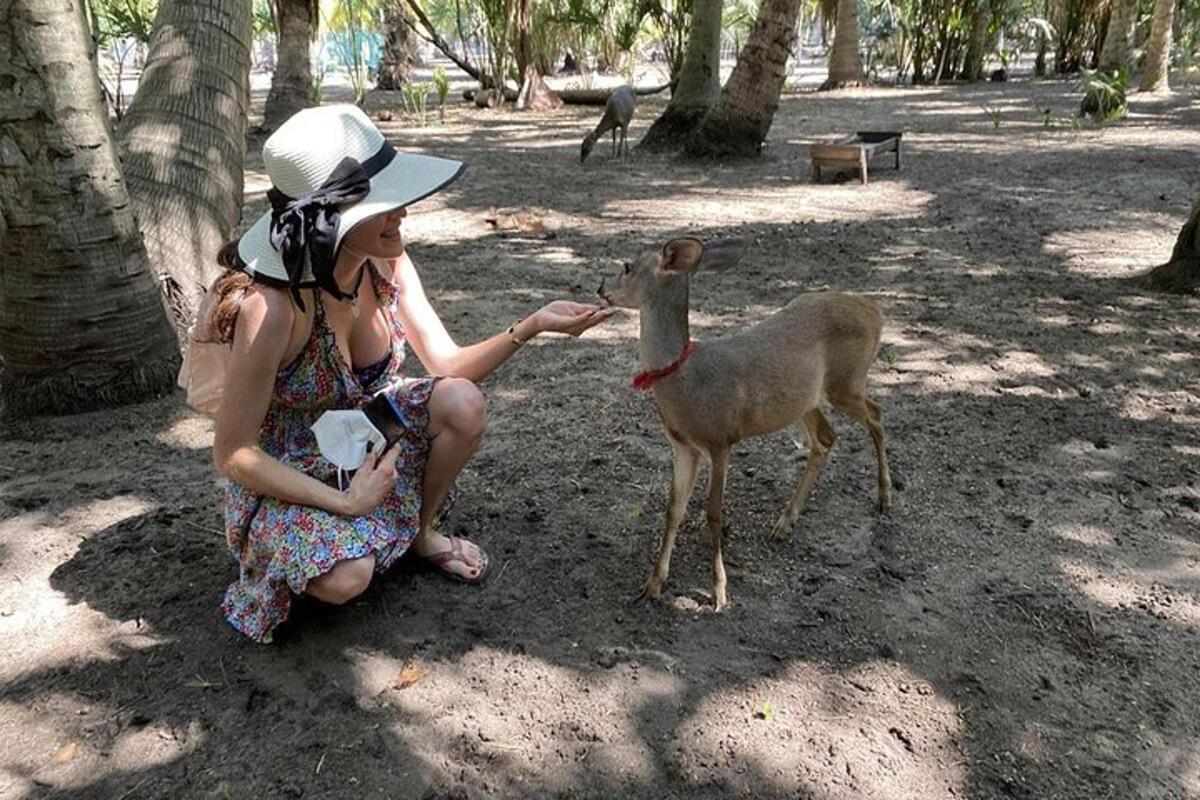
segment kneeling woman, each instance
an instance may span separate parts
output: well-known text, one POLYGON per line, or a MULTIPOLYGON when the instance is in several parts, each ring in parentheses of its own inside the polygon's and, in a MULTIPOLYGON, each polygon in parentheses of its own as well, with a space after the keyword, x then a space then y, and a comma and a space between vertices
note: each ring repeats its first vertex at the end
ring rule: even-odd
POLYGON ((240 566, 240 578, 228 588, 221 607, 232 626, 253 639, 269 643, 273 629, 287 617, 293 594, 305 593, 329 603, 344 603, 363 592, 372 578, 410 550, 459 581, 480 583, 488 567, 487 555, 475 544, 439 533, 435 524, 448 508, 454 480, 479 445, 485 429, 484 400, 476 385, 534 336, 547 331, 577 335, 608 316, 596 306, 560 301, 550 303, 492 338, 466 347, 455 344, 430 304, 405 249, 401 228, 407 206, 453 182, 464 167, 457 161, 396 152, 363 113, 353 106, 327 106, 298 112, 264 143, 263 158, 274 188, 267 192, 273 208, 221 255, 228 271, 215 283, 210 327, 233 346, 213 442, 214 461, 229 481, 225 506, 227 540, 240 566), (343 490, 336 467, 319 453, 311 426, 325 410, 358 408, 379 391, 390 392, 406 434, 383 455, 370 455, 343 490), (407 344, 433 378, 405 379, 401 373, 407 344))

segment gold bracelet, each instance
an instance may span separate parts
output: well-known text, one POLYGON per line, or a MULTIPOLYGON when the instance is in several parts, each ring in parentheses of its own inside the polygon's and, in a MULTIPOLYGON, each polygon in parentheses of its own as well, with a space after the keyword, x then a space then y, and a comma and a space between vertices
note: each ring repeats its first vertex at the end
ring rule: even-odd
POLYGON ((518 324, 524 320, 519 320, 508 327, 507 333, 511 342, 519 347, 525 344, 529 339, 521 339, 516 336, 515 330, 518 324))

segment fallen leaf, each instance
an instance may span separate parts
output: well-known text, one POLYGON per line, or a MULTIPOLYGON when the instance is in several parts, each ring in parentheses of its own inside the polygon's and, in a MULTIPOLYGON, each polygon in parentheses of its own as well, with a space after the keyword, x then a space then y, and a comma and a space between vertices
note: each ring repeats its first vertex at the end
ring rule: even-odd
POLYGON ((425 672, 423 668, 416 664, 410 663, 398 672, 393 678, 390 685, 397 690, 403 690, 415 684, 424 676, 425 672))
POLYGON ((52 757, 51 762, 55 764, 63 764, 72 760, 77 756, 79 748, 77 742, 71 742, 59 748, 52 757))

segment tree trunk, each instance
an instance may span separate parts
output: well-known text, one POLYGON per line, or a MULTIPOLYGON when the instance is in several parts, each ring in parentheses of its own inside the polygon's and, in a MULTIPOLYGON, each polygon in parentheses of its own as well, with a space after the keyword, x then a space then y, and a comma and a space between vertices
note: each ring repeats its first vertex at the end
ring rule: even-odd
POLYGON ((536 68, 529 64, 526 73, 525 79, 516 99, 516 108, 520 110, 549 110, 561 107, 564 103, 562 99, 551 89, 545 83, 536 68))
POLYGON ((964 79, 971 82, 979 81, 983 76, 983 70, 988 40, 987 34, 991 16, 988 0, 978 0, 973 17, 970 37, 968 43, 961 74, 964 79))
POLYGON ((315 36, 318 17, 315 0, 274 0, 278 34, 277 62, 268 96, 265 102, 263 128, 272 132, 294 113, 312 104, 313 83, 310 54, 310 44, 315 36))
POLYGON ((147 399, 171 389, 178 367, 178 350, 141 239, 121 174, 101 90, 83 4, 66 0, 13 0, 0 10, 0 407, 8 414, 67 413, 147 399))
POLYGON ((483 88, 490 88, 490 79, 477 67, 466 58, 458 54, 450 43, 443 38, 438 32, 435 25, 421 7, 418 0, 405 0, 409 8, 420 23, 423 31, 418 30, 415 23, 410 21, 407 16, 402 17, 412 30, 434 46, 470 77, 479 82, 483 88))
POLYGON ((251 32, 251 0, 163 0, 154 24, 142 80, 121 128, 124 172, 152 264, 163 278, 168 303, 181 330, 191 321, 203 290, 217 273, 216 252, 236 231, 242 206, 251 32))
POLYGON ((802 0, 763 0, 752 30, 738 58, 737 63, 717 102, 685 146, 684 154, 690 158, 749 157, 758 155, 772 123, 786 75, 786 65, 796 37, 796 20, 802 0))
POLYGON ((864 82, 862 61, 859 53, 858 16, 858 0, 838 0, 835 33, 829 59, 829 74, 821 89, 825 90, 860 85, 864 82))
POLYGON ((1107 31, 1102 48, 1098 66, 1101 71, 1109 73, 1119 70, 1128 70, 1130 63, 1129 53, 1137 17, 1138 0, 1113 0, 1111 14, 1107 31))
POLYGON ((417 40, 411 25, 405 21, 402 7, 397 4, 389 7, 384 23, 382 54, 376 81, 377 88, 384 90, 400 90, 409 81, 414 67, 418 65, 417 40))
POLYGON ((1200 199, 1194 204, 1190 217, 1179 233, 1170 261, 1153 269, 1142 278, 1143 283, 1150 289, 1181 294, 1192 294, 1200 292, 1200 199))
POLYGON ((1142 92, 1160 92, 1169 90, 1168 73, 1176 0, 1156 0, 1150 36, 1146 45, 1145 65, 1139 88, 1142 92))
POLYGON ((694 0, 688 42, 678 80, 667 107, 639 142, 638 147, 653 151, 663 151, 677 149, 686 141, 686 137, 699 125, 720 94, 720 46, 721 20, 723 0, 694 0))
POLYGON ((515 0, 514 9, 514 24, 515 30, 514 55, 518 76, 518 84, 523 87, 526 85, 527 73, 533 61, 533 50, 532 27, 531 0, 515 0))

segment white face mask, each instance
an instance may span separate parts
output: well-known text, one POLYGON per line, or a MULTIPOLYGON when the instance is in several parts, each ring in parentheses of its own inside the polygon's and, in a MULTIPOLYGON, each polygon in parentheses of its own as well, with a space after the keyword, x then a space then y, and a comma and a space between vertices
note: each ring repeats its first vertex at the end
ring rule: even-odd
POLYGON ((331 410, 323 413, 312 426, 321 454, 340 469, 349 472, 357 469, 365 462, 368 442, 371 446, 371 452, 382 453, 386 446, 386 438, 371 422, 362 410, 331 410))

